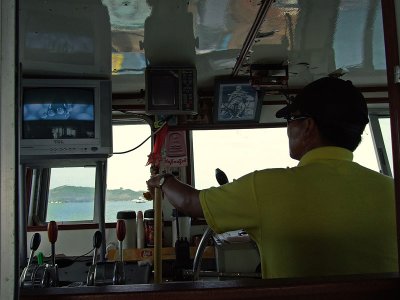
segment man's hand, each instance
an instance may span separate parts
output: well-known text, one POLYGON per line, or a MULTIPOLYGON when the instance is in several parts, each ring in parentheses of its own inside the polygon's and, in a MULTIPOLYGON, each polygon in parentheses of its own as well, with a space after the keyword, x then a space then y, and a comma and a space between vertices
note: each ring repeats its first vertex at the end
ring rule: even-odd
POLYGON ((153 195, 148 191, 147 191, 143 193, 143 197, 147 200, 150 201, 148 200, 153 200, 153 195))
MULTIPOLYGON (((151 178, 147 181, 146 182, 148 190, 151 196, 151 199, 154 199, 155 193, 155 188, 157 188, 159 187, 161 175, 157 175, 150 177, 151 178)), ((143 196, 147 199, 145 195, 143 196)))

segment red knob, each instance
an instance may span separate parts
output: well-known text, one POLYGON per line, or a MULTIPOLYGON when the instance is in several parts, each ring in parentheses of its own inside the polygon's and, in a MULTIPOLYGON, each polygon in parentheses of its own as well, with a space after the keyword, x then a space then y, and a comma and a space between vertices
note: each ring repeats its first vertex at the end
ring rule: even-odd
POLYGON ((58 234, 58 227, 56 222, 54 221, 50 221, 48 224, 47 230, 48 232, 48 236, 50 243, 54 244, 57 240, 58 234))
POLYGON ((116 225, 116 230, 117 238, 119 241, 123 241, 125 237, 126 233, 126 230, 125 221, 121 219, 118 219, 116 225))

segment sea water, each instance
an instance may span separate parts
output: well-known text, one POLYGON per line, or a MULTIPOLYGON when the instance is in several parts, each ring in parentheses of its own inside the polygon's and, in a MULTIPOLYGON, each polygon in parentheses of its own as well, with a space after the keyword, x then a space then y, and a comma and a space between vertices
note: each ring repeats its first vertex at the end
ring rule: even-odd
MULTIPOLYGON (((79 202, 50 202, 48 205, 46 221, 54 220, 58 222, 67 221, 82 221, 84 220, 89 221, 93 220, 94 210, 94 201, 81 201, 79 202)), ((105 211, 105 222, 116 222, 117 211, 132 210, 137 211, 141 210, 144 211, 153 207, 153 201, 146 201, 144 202, 136 199, 134 200, 123 200, 107 201, 105 211)))

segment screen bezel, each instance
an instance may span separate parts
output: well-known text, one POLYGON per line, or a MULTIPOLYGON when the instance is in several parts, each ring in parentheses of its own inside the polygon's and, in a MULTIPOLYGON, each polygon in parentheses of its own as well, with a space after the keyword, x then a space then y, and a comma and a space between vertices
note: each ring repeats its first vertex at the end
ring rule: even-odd
POLYGON ((30 162, 38 160, 44 160, 53 158, 58 159, 69 159, 95 157, 109 157, 112 153, 112 132, 111 85, 111 80, 78 79, 22 79, 21 86, 19 109, 19 128, 20 158, 22 162, 30 162), (25 139, 22 134, 23 126, 22 114, 24 94, 24 90, 28 88, 39 88, 88 88, 93 90, 94 98, 94 127, 95 131, 94 138, 36 139, 29 138, 25 139))
POLYGON ((151 66, 146 68, 145 75, 145 86, 146 90, 145 95, 145 110, 147 114, 154 115, 180 115, 197 114, 197 75, 196 68, 191 66, 151 66), (175 95, 176 102, 172 104, 158 104, 154 102, 154 95, 157 91, 152 83, 157 76, 165 76, 172 79, 176 82, 173 85, 173 92, 175 95), (188 100, 192 102, 192 106, 188 108, 186 103, 188 100), (191 82, 186 82, 188 73, 190 74, 191 82))

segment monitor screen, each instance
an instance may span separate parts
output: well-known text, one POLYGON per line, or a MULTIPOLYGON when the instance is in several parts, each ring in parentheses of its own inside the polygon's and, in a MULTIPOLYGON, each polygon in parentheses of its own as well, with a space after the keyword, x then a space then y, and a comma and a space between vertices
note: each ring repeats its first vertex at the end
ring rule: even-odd
POLYGON ((94 90, 89 88, 51 88, 34 87, 24 89, 22 123, 23 121, 22 132, 23 139, 86 139, 95 138, 94 90))
POLYGON ((171 74, 165 73, 167 74, 153 74, 151 79, 152 95, 152 105, 157 106, 169 106, 173 107, 177 109, 180 107, 178 102, 179 98, 178 91, 179 85, 179 81, 171 74))
POLYGON ((164 70, 158 70, 156 71, 149 72, 147 76, 148 80, 148 87, 145 91, 148 93, 148 97, 149 101, 148 105, 151 110, 179 110, 179 76, 172 71, 164 70))

